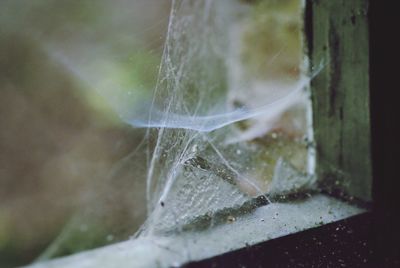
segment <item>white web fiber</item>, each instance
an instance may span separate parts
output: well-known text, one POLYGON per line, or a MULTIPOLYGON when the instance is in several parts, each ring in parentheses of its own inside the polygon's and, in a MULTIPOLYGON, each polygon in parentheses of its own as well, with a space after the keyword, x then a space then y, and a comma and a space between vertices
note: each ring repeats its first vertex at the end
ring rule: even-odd
MULTIPOLYGON (((145 103, 141 108, 149 105, 150 109, 142 109, 142 115, 138 116, 136 111, 129 114, 121 115, 124 120, 134 126, 150 128, 148 132, 150 158, 148 164, 147 189, 149 218, 144 228, 146 234, 181 229, 200 217, 210 218, 209 224, 213 223, 213 214, 224 209, 240 206, 255 196, 264 196, 268 188, 265 176, 267 170, 276 168, 263 161, 265 154, 265 146, 253 143, 232 141, 232 135, 238 128, 231 123, 259 116, 264 117, 264 123, 272 125, 263 130, 265 135, 273 126, 277 117, 294 104, 304 102, 304 88, 309 81, 307 77, 297 79, 288 90, 271 98, 266 98, 264 103, 255 107, 242 107, 236 108, 228 101, 232 83, 229 79, 232 62, 227 61, 232 57, 232 33, 235 25, 245 11, 239 2, 227 0, 206 0, 202 1, 178 0, 173 2, 167 36, 157 85, 152 103, 145 103)), ((242 80, 241 89, 245 91, 248 85, 242 80)))
POLYGON ((149 211, 152 212, 149 221, 150 228, 163 229, 182 224, 189 221, 197 216, 204 215, 220 208, 231 206, 236 203, 242 203, 246 197, 236 188, 219 177, 206 167, 194 161, 190 166, 190 159, 203 155, 207 162, 221 163, 225 160, 214 144, 221 142, 221 132, 227 131, 222 129, 215 133, 200 133, 196 130, 209 129, 210 120, 198 120, 199 115, 207 117, 222 111, 226 108, 225 98, 227 89, 226 80, 226 69, 225 62, 228 37, 226 26, 231 22, 232 10, 222 1, 175 1, 172 8, 168 32, 158 84, 154 96, 153 106, 146 126, 152 126, 161 127, 156 134, 155 147, 149 167, 147 184, 148 184, 149 211), (166 225, 160 228, 160 223, 166 225))

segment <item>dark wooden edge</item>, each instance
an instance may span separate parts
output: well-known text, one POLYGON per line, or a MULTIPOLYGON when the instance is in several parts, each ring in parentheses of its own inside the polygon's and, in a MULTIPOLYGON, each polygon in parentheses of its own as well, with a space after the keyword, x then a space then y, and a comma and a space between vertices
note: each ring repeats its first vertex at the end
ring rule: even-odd
POLYGON ((399 16, 398 10, 392 1, 377 1, 371 0, 369 11, 370 43, 370 57, 371 61, 370 70, 371 105, 372 139, 373 179, 373 209, 374 243, 381 262, 379 267, 400 267, 400 219, 399 215, 400 195, 400 129, 399 125, 400 105, 398 94, 399 82, 399 62, 398 52, 400 47, 398 39, 394 35, 393 29, 394 25, 400 25, 398 20, 399 16))

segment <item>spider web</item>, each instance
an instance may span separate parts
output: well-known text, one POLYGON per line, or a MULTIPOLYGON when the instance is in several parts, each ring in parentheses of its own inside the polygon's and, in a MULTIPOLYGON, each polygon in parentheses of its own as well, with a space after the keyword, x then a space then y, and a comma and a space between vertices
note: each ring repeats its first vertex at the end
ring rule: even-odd
MULTIPOLYGON (((134 157, 147 158, 147 220, 136 235, 154 235, 172 233, 187 230, 197 230, 234 219, 258 206, 279 200, 298 192, 311 192, 314 188, 312 142, 311 122, 306 87, 313 75, 308 76, 301 72, 276 79, 269 77, 257 79, 247 76, 241 55, 243 32, 251 10, 249 6, 237 0, 176 0, 172 2, 167 34, 156 84, 153 95, 139 86, 135 88, 129 83, 116 83, 109 71, 119 66, 112 66, 114 54, 108 51, 108 47, 87 46, 87 49, 77 48, 68 43, 44 45, 49 54, 89 87, 103 96, 124 122, 136 127, 148 129, 143 145, 147 146, 147 155, 138 154, 134 157)), ((285 54, 280 49, 270 58, 265 56, 272 65, 285 54)))
MULTIPOLYGON (((244 105, 237 107, 230 101, 232 92, 232 67, 227 59, 231 59, 235 49, 233 37, 238 23, 247 11, 236 1, 217 1, 207 0, 201 1, 179 0, 173 2, 168 29, 168 33, 157 83, 152 102, 144 104, 152 108, 143 110, 142 117, 137 116, 137 111, 122 116, 126 122, 138 127, 148 127, 148 150, 149 154, 147 179, 148 219, 141 232, 145 234, 163 233, 191 228, 205 228, 219 221, 217 215, 221 215, 221 211, 243 207, 255 200, 270 202, 269 193, 276 191, 283 193, 313 187, 310 177, 298 171, 281 158, 276 166, 263 161, 267 149, 264 145, 240 139, 241 130, 233 123, 247 119, 261 117, 266 127, 262 130, 263 136, 272 129, 277 117, 292 106, 300 103, 304 104, 305 94, 303 89, 310 80, 305 76, 292 80, 289 87, 275 94, 271 94, 253 107, 244 105), (273 171, 277 174, 272 181, 266 179, 265 174, 273 171)), ((244 80, 235 81, 235 92, 246 91, 251 85, 244 80)), ((223 217, 230 216, 222 213, 223 217)))

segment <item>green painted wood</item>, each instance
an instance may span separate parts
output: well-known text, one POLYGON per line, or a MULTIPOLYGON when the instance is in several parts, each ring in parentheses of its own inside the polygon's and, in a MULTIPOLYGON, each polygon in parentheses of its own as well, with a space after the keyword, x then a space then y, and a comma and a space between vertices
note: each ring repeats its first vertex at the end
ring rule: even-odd
POLYGON ((332 192, 344 191, 347 195, 369 200, 371 199, 371 183, 372 185, 370 118, 369 99, 369 58, 368 9, 368 0, 308 0, 306 10, 306 30, 311 66, 317 66, 321 63, 325 65, 320 74, 311 82, 311 89, 313 105, 313 119, 317 156, 317 174, 321 186, 332 192))

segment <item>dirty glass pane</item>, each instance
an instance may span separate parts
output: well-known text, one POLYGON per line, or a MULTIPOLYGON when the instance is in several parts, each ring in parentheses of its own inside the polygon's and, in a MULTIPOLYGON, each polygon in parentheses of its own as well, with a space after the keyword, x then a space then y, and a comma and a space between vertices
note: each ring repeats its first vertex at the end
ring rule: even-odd
MULTIPOLYGON (((40 267, 43 261, 130 239, 130 252, 142 252, 136 262, 149 258, 165 265, 178 265, 194 259, 204 258, 360 213, 362 209, 332 199, 322 194, 315 173, 315 145, 313 139, 312 114, 308 85, 324 66, 309 66, 305 53, 303 30, 303 0, 217 0, 56 1, 52 0, 35 1, 3 1, 0 5, 1 38, 0 47, 0 81, 2 88, 0 100, 0 149, 0 251, 5 265, 27 264, 35 259, 40 267)), ((118 254, 107 248, 100 255, 111 263, 118 254)), ((96 256, 86 259, 83 255, 74 261, 96 260, 96 256)))

